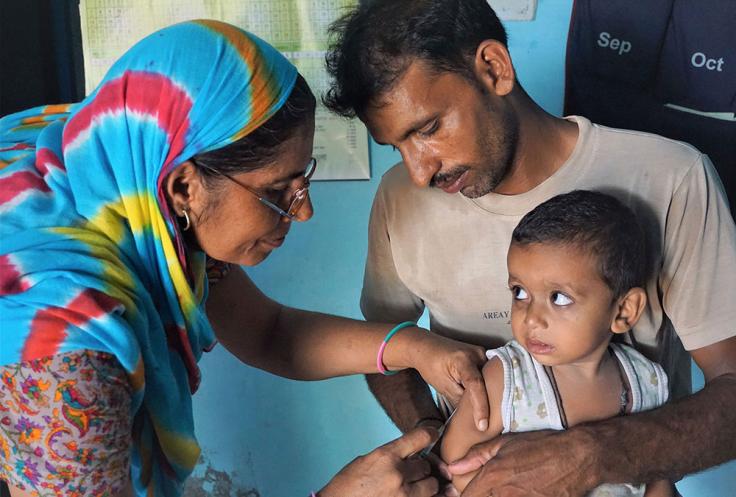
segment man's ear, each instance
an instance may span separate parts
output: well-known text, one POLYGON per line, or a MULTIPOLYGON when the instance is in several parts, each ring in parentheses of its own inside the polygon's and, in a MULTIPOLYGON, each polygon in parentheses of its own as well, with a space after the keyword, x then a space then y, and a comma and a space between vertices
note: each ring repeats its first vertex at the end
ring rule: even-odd
POLYGON ((164 181, 165 194, 170 205, 178 217, 182 216, 184 208, 190 212, 200 212, 200 208, 204 191, 201 177, 196 167, 192 162, 187 160, 181 164, 168 174, 164 181))
POLYGON ((476 76, 483 86, 489 91, 499 96, 503 96, 509 94, 513 89, 515 85, 515 72, 510 55, 507 48, 501 43, 496 40, 490 39, 481 42, 477 47, 474 62, 474 67, 476 76))
POLYGON ((611 323, 611 331, 618 334, 625 333, 633 327, 639 319, 646 306, 647 300, 646 293, 643 288, 635 287, 629 290, 626 294, 618 299, 616 313, 611 323))

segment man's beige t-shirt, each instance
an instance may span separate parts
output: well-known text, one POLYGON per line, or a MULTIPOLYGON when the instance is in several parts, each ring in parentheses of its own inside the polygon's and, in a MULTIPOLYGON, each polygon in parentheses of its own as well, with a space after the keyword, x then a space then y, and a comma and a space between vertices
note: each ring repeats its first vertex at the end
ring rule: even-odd
POLYGON ((549 178, 527 193, 508 196, 491 193, 476 199, 413 185, 403 164, 398 164, 385 173, 373 204, 369 229, 369 244, 361 306, 367 320, 394 322, 417 319, 427 306, 433 332, 490 348, 499 346, 512 338, 510 326, 511 295, 507 285, 506 255, 513 230, 523 215, 550 197, 576 189, 592 189, 612 194, 635 210, 646 233, 653 275, 647 286, 648 307, 631 335, 633 344, 651 359, 661 363, 668 374, 673 395, 677 398, 690 390, 690 374, 688 350, 697 349, 736 335, 736 230, 721 183, 709 159, 690 145, 645 133, 614 129, 596 125, 581 117, 569 117, 579 125, 579 139, 569 159, 549 178))

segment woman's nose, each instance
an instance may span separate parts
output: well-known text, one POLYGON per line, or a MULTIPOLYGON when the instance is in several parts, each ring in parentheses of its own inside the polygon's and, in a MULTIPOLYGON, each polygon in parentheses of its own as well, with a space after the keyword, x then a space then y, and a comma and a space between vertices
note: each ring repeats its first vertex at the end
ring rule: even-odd
POLYGON ((308 189, 306 198, 303 203, 295 214, 293 219, 299 222, 303 222, 308 221, 312 217, 314 213, 313 206, 311 202, 311 196, 308 189))

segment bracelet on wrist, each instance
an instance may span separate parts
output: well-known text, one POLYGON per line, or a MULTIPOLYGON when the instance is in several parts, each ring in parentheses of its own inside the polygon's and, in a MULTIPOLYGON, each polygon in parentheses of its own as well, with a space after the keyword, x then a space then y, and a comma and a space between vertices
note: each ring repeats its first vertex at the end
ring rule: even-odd
POLYGON ((376 365, 379 372, 384 375, 392 375, 398 373, 398 371, 390 371, 386 369, 382 359, 387 345, 390 339, 399 331, 407 327, 417 326, 416 322, 406 321, 395 326, 386 336, 383 340, 378 350, 376 361, 376 365))

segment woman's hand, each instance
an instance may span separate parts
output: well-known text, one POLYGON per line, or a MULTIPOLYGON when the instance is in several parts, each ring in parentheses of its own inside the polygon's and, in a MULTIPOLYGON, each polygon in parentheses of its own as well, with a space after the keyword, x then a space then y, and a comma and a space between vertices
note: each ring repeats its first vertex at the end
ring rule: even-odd
POLYGON ((469 396, 472 407, 474 421, 480 431, 485 431, 488 426, 489 409, 487 393, 481 370, 487 360, 483 348, 442 337, 436 334, 423 332, 421 335, 413 334, 414 346, 409 349, 411 351, 412 367, 416 369, 427 383, 431 385, 454 405, 458 405, 460 399, 465 393, 469 396))
POLYGON ((378 448, 366 455, 357 458, 337 474, 328 485, 318 493, 319 497, 429 497, 438 494, 438 481, 430 475, 430 463, 415 455, 438 437, 438 431, 432 428, 423 427, 416 429, 393 441, 378 448))

